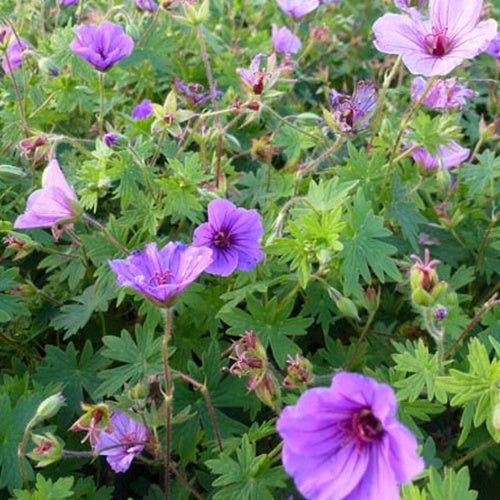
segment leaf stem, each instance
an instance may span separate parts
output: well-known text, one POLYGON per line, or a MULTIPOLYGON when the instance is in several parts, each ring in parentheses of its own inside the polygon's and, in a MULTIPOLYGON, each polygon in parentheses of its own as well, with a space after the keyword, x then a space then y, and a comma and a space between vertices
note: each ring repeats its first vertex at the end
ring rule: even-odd
POLYGON ((100 71, 98 72, 99 90, 100 101, 99 112, 99 117, 98 121, 99 127, 99 134, 102 138, 103 134, 103 130, 104 110, 105 91, 104 86, 104 74, 100 71))
POLYGON ((165 308, 165 326, 162 347, 163 366, 164 370, 165 390, 164 398, 165 402, 165 414, 166 440, 164 462, 165 466, 164 479, 164 496, 165 500, 169 499, 170 474, 171 436, 172 398, 173 400, 173 388, 171 384, 169 372, 168 349, 168 344, 171 336, 172 326, 172 313, 171 308, 165 308))
POLYGON ((130 251, 111 235, 103 225, 99 222, 88 215, 84 213, 82 220, 89 223, 99 229, 107 240, 127 255, 129 255, 130 251))

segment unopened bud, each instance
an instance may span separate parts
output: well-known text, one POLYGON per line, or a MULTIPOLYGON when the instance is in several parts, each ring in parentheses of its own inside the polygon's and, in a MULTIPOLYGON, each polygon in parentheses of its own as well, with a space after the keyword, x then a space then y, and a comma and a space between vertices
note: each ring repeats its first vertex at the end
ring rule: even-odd
POLYGON ((359 319, 358 312, 356 306, 353 301, 345 297, 341 297, 341 298, 334 302, 338 308, 345 316, 350 318, 359 319))
POLYGON ((264 376, 260 382, 254 389, 255 393, 260 400, 265 404, 277 410, 280 406, 281 400, 281 392, 278 384, 274 375, 271 370, 267 370, 264 376))
POLYGON ((65 398, 62 393, 57 393, 47 398, 41 402, 36 411, 36 417, 40 419, 47 419, 57 414, 60 409, 64 404, 65 398))

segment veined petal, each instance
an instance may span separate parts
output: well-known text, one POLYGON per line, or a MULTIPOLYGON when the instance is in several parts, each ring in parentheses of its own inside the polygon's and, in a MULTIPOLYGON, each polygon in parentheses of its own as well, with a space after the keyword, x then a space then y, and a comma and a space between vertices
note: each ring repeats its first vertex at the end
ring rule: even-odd
POLYGON ((447 34, 452 38, 462 33, 470 30, 478 21, 482 8, 483 0, 429 0, 429 8, 430 18, 433 24, 438 27, 447 28, 447 34))
POLYGON ((497 22, 491 18, 487 20, 479 23, 474 29, 462 34, 456 38, 452 54, 463 59, 473 58, 487 49, 491 41, 495 38, 497 31, 497 22))
POLYGON ((394 14, 390 13, 383 16, 376 21, 373 26, 373 30, 375 37, 374 44, 376 48, 382 52, 392 54, 398 54, 413 51, 422 52, 422 40, 423 34, 418 28, 418 24, 415 20, 404 14, 394 14))

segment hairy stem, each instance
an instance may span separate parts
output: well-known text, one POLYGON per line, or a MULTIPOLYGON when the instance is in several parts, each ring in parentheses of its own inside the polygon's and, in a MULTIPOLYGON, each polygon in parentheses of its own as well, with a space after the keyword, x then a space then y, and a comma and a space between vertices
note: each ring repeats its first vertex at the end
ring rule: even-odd
POLYGON ((173 396, 173 388, 171 384, 169 372, 168 349, 168 344, 171 336, 172 324, 172 312, 170 308, 165 309, 165 326, 162 347, 163 364, 165 385, 165 393, 164 397, 165 401, 165 414, 166 440, 164 462, 165 466, 164 487, 164 496, 165 500, 168 500, 169 496, 170 477, 171 433, 172 402, 173 396))
POLYGON ((92 218, 85 213, 81 219, 89 223, 99 229, 107 240, 127 255, 129 255, 130 251, 111 235, 103 225, 96 220, 92 218))
POLYGON ((99 127, 99 134, 102 138, 103 132, 104 110, 105 91, 104 86, 104 74, 100 71, 98 72, 99 90, 100 101, 99 110, 99 117, 98 121, 99 127))

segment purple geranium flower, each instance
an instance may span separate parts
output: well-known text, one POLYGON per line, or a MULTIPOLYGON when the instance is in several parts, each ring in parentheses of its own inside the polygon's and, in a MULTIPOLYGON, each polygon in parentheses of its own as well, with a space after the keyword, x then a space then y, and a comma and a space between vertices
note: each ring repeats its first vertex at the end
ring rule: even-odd
POLYGON ((135 0, 135 4, 138 9, 143 10, 150 12, 154 12, 158 10, 159 7, 157 3, 153 0, 135 0))
MULTIPOLYGON (((5 55, 2 59, 2 68, 5 73, 9 73, 9 62, 12 69, 20 66, 22 62, 22 57, 23 53, 29 46, 28 42, 23 38, 19 36, 19 40, 12 34, 10 34, 10 43, 6 51, 5 55)), ((10 30, 6 33, 9 34, 10 30)))
POLYGON ((77 219, 81 213, 78 204, 77 198, 73 188, 69 186, 61 170, 57 160, 52 160, 44 171, 42 178, 42 188, 33 192, 28 198, 25 212, 17 218, 14 224, 14 228, 18 229, 22 229, 57 226, 77 219))
POLYGON ((489 55, 498 59, 500 59, 500 32, 498 32, 496 36, 490 43, 486 51, 489 55))
POLYGON ((147 438, 147 431, 145 426, 128 417, 124 412, 116 412, 111 417, 112 432, 102 431, 99 436, 94 446, 94 450, 100 454, 107 457, 107 461, 114 472, 121 473, 128 470, 135 456, 139 454, 144 448, 144 444, 136 444, 145 442, 147 438))
POLYGON ((348 134, 354 134, 360 132, 368 126, 368 118, 370 114, 375 108, 377 100, 377 91, 373 82, 360 81, 355 84, 352 96, 345 95, 338 92, 334 89, 330 89, 330 101, 332 109, 332 117, 339 131, 348 134))
POLYGON ((319 0, 277 0, 279 8, 288 15, 293 17, 300 18, 311 12, 316 9, 320 5, 319 0))
POLYGON ((64 5, 65 6, 69 6, 77 4, 80 1, 78 0, 58 0, 60 4, 64 5))
POLYGON ((236 270, 251 271, 264 256, 259 241, 264 232, 259 213, 255 209, 249 210, 239 208, 229 201, 224 199, 217 199, 208 204, 208 222, 202 224, 194 231, 193 244, 198 247, 209 247, 213 252, 213 262, 205 271, 209 273, 223 276, 227 276, 236 270))
POLYGON ((457 166, 468 159, 470 155, 470 150, 461 146, 457 142, 453 141, 446 146, 440 145, 437 149, 439 153, 432 155, 423 147, 416 149, 411 155, 412 157, 418 165, 423 167, 428 171, 435 169, 442 170, 447 170, 457 166))
POLYGON ((146 243, 144 252, 135 251, 125 259, 117 259, 109 261, 110 268, 117 274, 117 285, 129 287, 141 293, 149 299, 164 307, 171 307, 180 293, 204 271, 212 262, 212 252, 209 248, 183 245, 177 242, 170 242, 162 249, 158 251, 156 243, 146 243))
POLYGON ((272 24, 272 41, 274 50, 281 53, 290 54, 299 52, 301 48, 301 43, 300 39, 296 36, 286 27, 279 28, 274 24, 272 24))
POLYGON ((277 422, 277 429, 284 442, 282 460, 286 472, 293 477, 298 490, 309 500, 399 500, 399 484, 407 483, 424 470, 424 462, 417 452, 417 441, 413 434, 395 418, 397 407, 396 397, 391 387, 359 374, 341 372, 334 376, 331 386, 310 389, 301 395, 296 405, 285 407, 277 422))
POLYGON ((147 99, 143 99, 138 105, 134 107, 131 116, 133 120, 140 120, 145 119, 152 115, 153 111, 152 104, 151 100, 147 99))
POLYGON ((427 76, 446 75, 465 59, 473 58, 485 50, 490 42, 495 36, 498 24, 492 19, 478 23, 482 8, 483 0, 430 0, 430 20, 422 20, 419 14, 413 9, 411 13, 399 14, 386 14, 377 20, 373 26, 375 37, 374 43, 377 49, 385 53, 402 55, 403 61, 411 73, 427 76))
POLYGON ((121 26, 107 21, 103 21, 98 25, 82 25, 73 29, 78 38, 71 42, 70 47, 72 51, 89 62, 98 70, 103 71, 109 69, 112 65, 131 54, 134 48, 134 43, 132 38, 126 34, 121 26))
MULTIPOLYGON (((436 80, 432 85, 422 102, 424 104, 435 109, 439 109, 462 108, 466 103, 467 99, 473 98, 477 96, 478 92, 472 90, 465 86, 457 85, 457 77, 444 80, 436 80)), ((419 99, 427 87, 428 82, 422 77, 417 77, 413 79, 411 89, 411 99, 415 102, 419 99)))
POLYGON ((104 133, 103 139, 104 143, 109 147, 115 146, 117 143, 118 138, 117 134, 113 133, 106 133, 105 135, 104 133))

